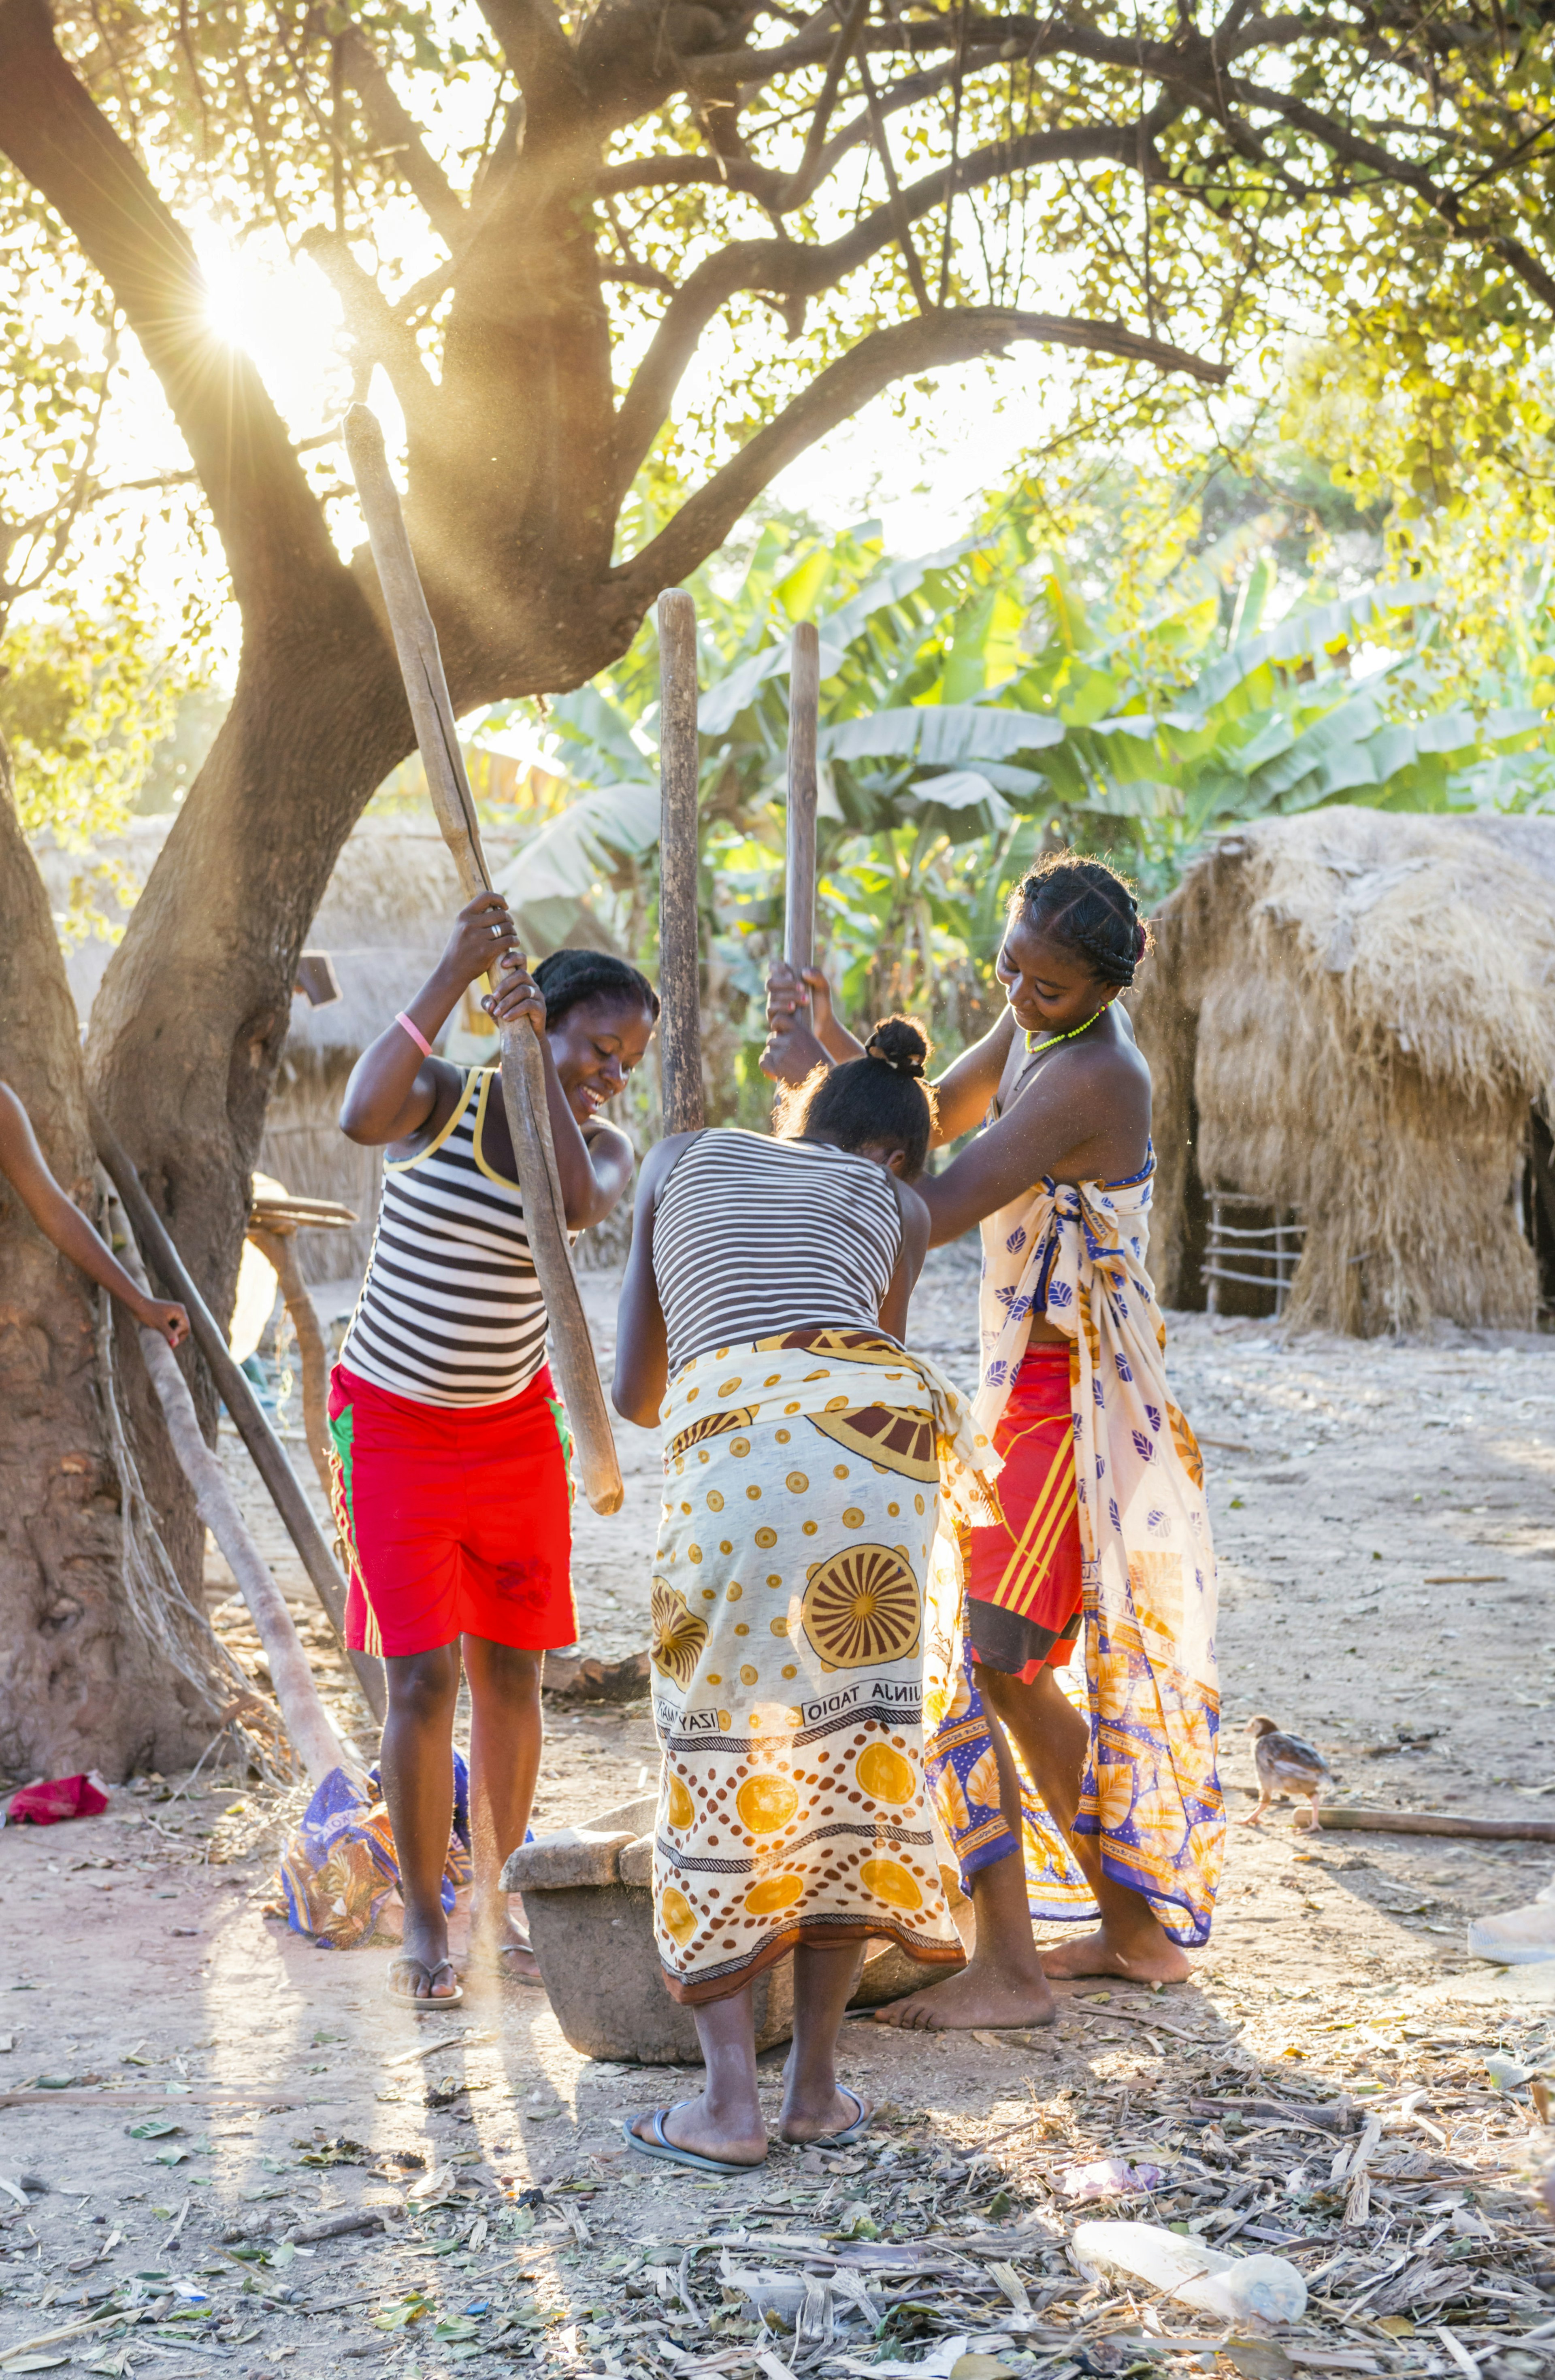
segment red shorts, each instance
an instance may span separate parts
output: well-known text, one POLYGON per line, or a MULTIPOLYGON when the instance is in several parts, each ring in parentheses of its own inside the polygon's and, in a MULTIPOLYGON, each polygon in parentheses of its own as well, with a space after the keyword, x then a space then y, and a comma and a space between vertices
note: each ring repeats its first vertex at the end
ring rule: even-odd
POLYGON ((1072 1656, 1081 1621, 1082 1575, 1068 1345, 1039 1342, 1027 1350, 995 1432, 994 1446, 1005 1463, 990 1491, 1002 1512, 998 1523, 968 1531, 967 1631, 975 1659, 992 1669, 1030 1681, 1045 1667, 1063 1668, 1072 1656))
POLYGON ((353 1648, 394 1657, 439 1649, 467 1633, 511 1647, 539 1650, 572 1645, 578 1635, 570 1576, 570 1488, 565 1420, 546 1368, 518 1395, 491 1405, 454 1408, 430 1405, 376 1387, 337 1364, 332 1374, 329 1405, 333 1510, 348 1560, 347 1640, 353 1648))

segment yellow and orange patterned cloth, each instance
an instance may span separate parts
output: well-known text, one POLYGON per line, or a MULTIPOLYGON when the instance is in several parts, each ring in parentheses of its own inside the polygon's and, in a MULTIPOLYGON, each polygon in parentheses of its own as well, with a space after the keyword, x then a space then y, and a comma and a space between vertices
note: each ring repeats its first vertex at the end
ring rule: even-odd
POLYGON ((654 1912, 657 1945, 672 1996, 689 2005, 731 1996, 796 1944, 892 1937, 917 1959, 959 1964, 962 1951, 944 1900, 923 1768, 924 1595, 942 1495, 966 1523, 989 1512, 981 1477, 996 1465, 964 1399, 928 1365, 875 1333, 813 1328, 694 1357, 672 1383, 663 1403, 665 1496, 651 1591, 654 1712, 663 1755, 655 1839, 654 1912))
MULTIPOLYGON (((1224 1847, 1224 1817, 1217 1774, 1216 1571, 1197 1443, 1166 1390, 1164 1328, 1145 1264, 1153 1157, 1138 1176, 1116 1184, 1042 1184, 984 1222, 980 1311, 982 1375, 973 1411, 977 1434, 992 1441, 1039 1313, 1070 1335, 1070 1385, 1083 1571, 1085 1681, 1091 1736, 1075 1831, 1099 1837, 1104 1873, 1144 1894, 1169 1936, 1190 1948, 1208 1939, 1224 1847)), ((926 1698, 929 1770, 938 1808, 966 1879, 1013 1849, 1001 1813, 990 1735, 964 1639, 963 1541, 943 1526, 933 1555, 926 1698)), ((1033 1917, 1068 1922, 1095 1909, 1086 1880, 1027 1779, 1023 1778, 1026 1863, 1033 1917)))

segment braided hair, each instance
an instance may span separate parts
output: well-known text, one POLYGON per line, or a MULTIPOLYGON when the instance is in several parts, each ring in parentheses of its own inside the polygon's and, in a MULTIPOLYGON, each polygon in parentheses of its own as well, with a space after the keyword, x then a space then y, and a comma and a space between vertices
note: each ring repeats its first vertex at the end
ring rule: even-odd
POLYGON ((903 1179, 914 1181, 923 1171, 937 1111, 933 1091, 923 1078, 931 1046, 917 1020, 895 1015, 878 1024, 867 1042, 865 1056, 831 1067, 819 1067, 780 1108, 780 1136, 790 1139, 820 1133, 844 1149, 856 1151, 873 1146, 900 1147, 905 1154, 903 1179))
POLYGON ((660 1014, 660 1000, 646 977, 626 962, 608 953, 565 947, 553 953, 533 968, 534 978, 545 997, 547 1030, 554 1029, 571 1008, 593 1001, 618 1007, 646 1008, 655 1022, 660 1014))
POLYGON ((1011 916, 1035 927, 1085 957, 1101 981, 1120 987, 1131 986, 1137 965, 1150 947, 1149 928, 1139 917, 1137 905, 1126 882, 1103 862, 1078 858, 1067 850, 1046 854, 1012 894, 1011 916))

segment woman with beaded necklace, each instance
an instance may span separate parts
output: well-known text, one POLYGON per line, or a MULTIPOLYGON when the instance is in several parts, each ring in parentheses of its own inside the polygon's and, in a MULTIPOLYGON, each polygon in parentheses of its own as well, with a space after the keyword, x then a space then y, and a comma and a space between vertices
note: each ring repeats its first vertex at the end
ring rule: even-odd
MULTIPOLYGON (((943 1171, 919 1183, 937 1245, 982 1226, 981 1378, 974 1416, 1003 1459, 998 1523, 942 1540, 939 1730, 929 1747, 939 1803, 977 1912, 977 1951, 965 1972, 881 2013, 883 2021, 931 2028, 1044 2022, 1055 2012, 1046 1977, 1112 1974, 1163 1983, 1187 1976, 1185 1950, 1207 1939, 1224 1831, 1215 1769, 1214 1566, 1197 1445, 1166 1393, 1159 1314, 1144 1264, 1152 1155, 1149 1075, 1119 1001, 1149 940, 1125 883, 1108 867, 1061 852, 1046 858, 1016 890, 995 967, 1009 1004, 998 1024, 935 1084, 941 1145, 985 1127, 943 1171), (1037 1955, 1029 1920, 1069 1918, 1097 1910, 1099 1930, 1037 1955), (1057 1679, 1084 1625, 1087 1710, 1077 1709, 1057 1679)), ((834 1018, 824 976, 775 968, 769 986, 769 1073, 792 1083, 822 1055, 840 1063, 858 1047, 834 1018)))

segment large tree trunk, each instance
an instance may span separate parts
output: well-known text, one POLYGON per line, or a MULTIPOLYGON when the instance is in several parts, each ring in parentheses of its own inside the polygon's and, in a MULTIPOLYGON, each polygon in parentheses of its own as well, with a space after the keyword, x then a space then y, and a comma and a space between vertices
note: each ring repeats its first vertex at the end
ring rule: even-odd
MULTIPOLYGON (((334 616, 247 638, 236 701, 145 888, 92 1006, 86 1062, 92 1093, 132 1157, 190 1269, 218 1318, 230 1314, 264 1112, 287 1028, 298 955, 343 844, 370 794, 411 746, 411 731, 394 658, 348 572, 340 570, 334 616)), ((201 1366, 205 1414, 213 1414, 213 1395, 201 1366)))
MULTIPOLYGON (((215 1704, 196 1682, 204 1670, 193 1620, 170 1600, 154 1617, 193 1672, 188 1675, 139 1622, 125 1587, 125 1483, 99 1351, 99 1295, 86 1278, 47 1242, 0 1175, 0 1769, 17 1778, 97 1768, 117 1779, 142 1767, 172 1767, 198 1755, 218 1723, 215 1704)), ((43 888, 19 828, 4 747, 0 745, 0 1037, 6 1079, 26 1106, 55 1177, 89 1212, 97 1202, 76 1016, 43 888)), ((122 1449, 143 1466, 153 1438, 146 1379, 132 1328, 115 1332, 113 1368, 124 1389, 122 1449)), ((197 1575, 204 1532, 174 1516, 168 1550, 186 1575, 197 1575)))

